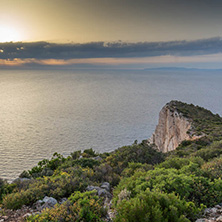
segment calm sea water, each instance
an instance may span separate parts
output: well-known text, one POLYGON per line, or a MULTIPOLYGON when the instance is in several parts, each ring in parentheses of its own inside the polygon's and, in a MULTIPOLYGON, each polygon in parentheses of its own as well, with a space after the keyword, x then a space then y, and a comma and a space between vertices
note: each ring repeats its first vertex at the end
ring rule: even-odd
POLYGON ((169 71, 65 71, 4 71, 0 70, 0 177, 11 180, 17 177, 24 169, 29 169, 42 159, 51 157, 54 152, 58 152, 66 156, 75 150, 92 148, 100 152, 109 152, 121 146, 133 143, 136 139, 140 141, 150 137, 157 123, 159 111, 164 104, 175 99, 204 106, 216 113, 222 114, 222 72, 180 71, 175 72, 169 71))

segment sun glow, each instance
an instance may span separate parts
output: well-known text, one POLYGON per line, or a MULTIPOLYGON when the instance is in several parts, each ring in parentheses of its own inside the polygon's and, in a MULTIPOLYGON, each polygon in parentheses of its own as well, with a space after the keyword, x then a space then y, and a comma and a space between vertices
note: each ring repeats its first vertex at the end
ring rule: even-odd
POLYGON ((9 42, 13 41, 13 42, 17 41, 21 41, 21 36, 18 30, 17 30, 13 27, 8 26, 4 26, 0 25, 0 42, 9 42))

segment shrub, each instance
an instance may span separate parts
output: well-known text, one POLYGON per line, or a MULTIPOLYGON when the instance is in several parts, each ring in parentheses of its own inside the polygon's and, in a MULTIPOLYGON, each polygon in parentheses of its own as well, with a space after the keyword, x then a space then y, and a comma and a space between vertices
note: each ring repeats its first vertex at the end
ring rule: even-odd
POLYGON ((2 200, 3 195, 6 193, 7 182, 4 180, 0 178, 0 203, 2 200))
POLYGON ((180 169, 184 166, 189 164, 190 163, 189 159, 185 158, 170 158, 172 159, 167 159, 167 160, 161 163, 156 167, 161 168, 169 169, 172 168, 176 169, 180 169))
POLYGON ((19 178, 31 178, 31 176, 27 171, 23 171, 19 176, 19 178))
POLYGON ((199 215, 202 209, 203 208, 197 208, 194 203, 183 200, 173 194, 166 194, 162 192, 156 191, 151 192, 151 191, 147 189, 134 197, 128 200, 123 200, 118 204, 116 209, 117 213, 116 218, 113 220, 116 222, 136 222, 134 221, 141 222, 151 221, 160 222, 186 222, 195 220, 199 215))
POLYGON ((189 140, 185 140, 181 142, 181 146, 182 146, 184 147, 189 145, 193 142, 189 140))
POLYGON ((36 197, 33 192, 27 191, 20 191, 22 192, 13 193, 5 196, 3 200, 3 204, 4 208, 10 209, 14 209, 13 210, 21 208, 22 206, 27 204, 28 203, 33 203, 37 200, 36 197))
POLYGON ((32 177, 35 178, 46 176, 50 176, 54 174, 53 173, 61 164, 65 162, 65 158, 60 154, 56 153, 54 153, 52 158, 50 159, 52 160, 45 159, 39 162, 38 164, 39 165, 32 168, 32 169, 28 171, 28 175, 27 172, 23 172, 21 176, 24 177, 24 175, 28 178, 32 177))
POLYGON ((92 167, 97 166, 101 163, 99 161, 89 158, 80 158, 82 159, 74 160, 72 164, 74 165, 78 165, 84 168, 88 167, 90 168, 94 168, 92 167))
POLYGON ((89 149, 87 149, 83 151, 82 156, 87 158, 92 157, 96 157, 97 155, 95 151, 91 148, 89 149))
POLYGON ((4 180, 0 178, 0 202, 2 199, 2 195, 4 194, 5 190, 5 181, 4 180))
POLYGON ((153 165, 164 161, 165 155, 162 153, 158 151, 152 146, 147 143, 147 141, 144 141, 140 144, 134 144, 130 146, 125 146, 118 149, 111 153, 111 155, 107 157, 105 161, 112 167, 114 172, 120 175, 122 171, 127 167, 130 162, 140 163, 144 164, 145 163, 153 165))
POLYGON ((206 147, 199 150, 195 153, 194 152, 194 156, 198 156, 202 158, 206 161, 210 161, 209 160, 219 156, 222 154, 222 141, 216 141, 211 144, 211 145, 206 147))
POLYGON ((206 163, 202 166, 202 170, 203 170, 206 176, 212 179, 217 179, 222 177, 222 157, 218 158, 216 158, 211 161, 206 163))
POLYGON ((23 189, 19 192, 6 195, 3 200, 3 204, 5 208, 14 209, 21 208, 22 205, 31 205, 37 201, 37 200, 41 199, 45 196, 51 196, 57 199, 64 197, 69 197, 71 193, 77 190, 82 191, 86 188, 89 183, 88 171, 84 170, 80 168, 73 168, 71 174, 65 172, 61 172, 57 175, 53 177, 46 177, 37 179, 32 181, 27 188, 23 189))
POLYGON ((177 149, 168 153, 167 152, 167 156, 184 157, 189 157, 193 155, 199 150, 203 149, 211 144, 212 142, 209 137, 210 136, 205 136, 197 140, 189 141, 189 143, 185 142, 182 142, 177 148, 177 149))
POLYGON ((0 178, 0 203, 1 203, 5 195, 6 197, 6 195, 11 193, 15 190, 17 190, 17 185, 15 184, 9 184, 7 181, 0 178))
POLYGON ((70 200, 60 205, 57 205, 55 208, 49 209, 44 210, 42 214, 29 217, 26 221, 36 222, 57 221, 67 221, 86 222, 101 222, 105 221, 102 219, 106 214, 106 210, 103 208, 102 199, 95 195, 95 192, 91 191, 93 192, 84 192, 86 193, 77 192, 73 193, 69 199, 70 200))
POLYGON ((71 156, 74 160, 79 159, 79 158, 81 155, 81 151, 76 151, 72 153, 71 152, 71 156))
POLYGON ((131 197, 134 197, 142 191, 145 191, 148 187, 151 191, 156 189, 167 193, 174 193, 187 200, 195 202, 195 204, 199 205, 204 204, 208 206, 211 206, 218 203, 222 201, 222 195, 221 191, 222 187, 222 182, 219 178, 217 181, 212 181, 209 179, 202 176, 192 175, 180 172, 179 170, 173 169, 156 168, 156 169, 149 171, 145 173, 136 173, 131 177, 122 179, 117 187, 114 191, 115 198, 114 199, 114 203, 118 203, 118 194, 125 188, 131 192, 131 197))
POLYGON ((94 169, 94 174, 91 178, 92 181, 99 183, 105 182, 109 182, 111 185, 112 186, 117 186, 120 180, 120 175, 114 172, 113 168, 108 164, 107 163, 103 163, 98 166, 95 166, 94 169))
POLYGON ((162 163, 156 166, 156 168, 162 168, 169 169, 173 168, 179 170, 179 171, 177 172, 186 174, 188 175, 193 174, 198 175, 200 176, 204 174, 200 167, 204 164, 204 160, 203 159, 199 157, 195 157, 183 158, 174 157, 169 159, 168 159, 162 163))
POLYGON ((153 166, 149 164, 136 163, 132 162, 133 163, 129 163, 127 168, 125 168, 123 172, 120 174, 124 177, 128 177, 132 176, 135 172, 145 172, 153 169, 153 166))

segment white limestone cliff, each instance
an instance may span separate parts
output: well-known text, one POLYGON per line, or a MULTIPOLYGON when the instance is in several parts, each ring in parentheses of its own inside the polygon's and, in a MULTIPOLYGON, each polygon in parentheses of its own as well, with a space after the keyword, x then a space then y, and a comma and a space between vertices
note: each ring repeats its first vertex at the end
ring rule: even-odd
POLYGON ((149 138, 149 142, 154 144, 156 145, 158 150, 164 152, 168 152, 176 149, 183 140, 191 140, 196 139, 199 137, 187 132, 190 130, 191 132, 192 126, 192 120, 189 119, 183 116, 183 114, 178 112, 172 105, 173 101, 164 106, 160 112, 159 115, 159 121, 154 133, 150 139, 149 138))

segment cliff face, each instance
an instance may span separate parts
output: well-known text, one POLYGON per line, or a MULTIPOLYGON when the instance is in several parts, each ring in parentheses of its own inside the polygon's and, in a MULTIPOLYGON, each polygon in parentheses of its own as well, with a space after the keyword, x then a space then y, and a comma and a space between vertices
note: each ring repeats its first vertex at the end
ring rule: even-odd
POLYGON ((159 121, 154 133, 150 139, 149 138, 149 142, 155 144, 160 151, 165 152, 171 151, 176 149, 180 143, 184 140, 191 140, 195 138, 186 132, 191 129, 192 125, 192 123, 191 119, 189 119, 183 116, 183 114, 178 112, 176 108, 173 106, 175 102, 173 101, 164 106, 160 112, 159 115, 159 121))

